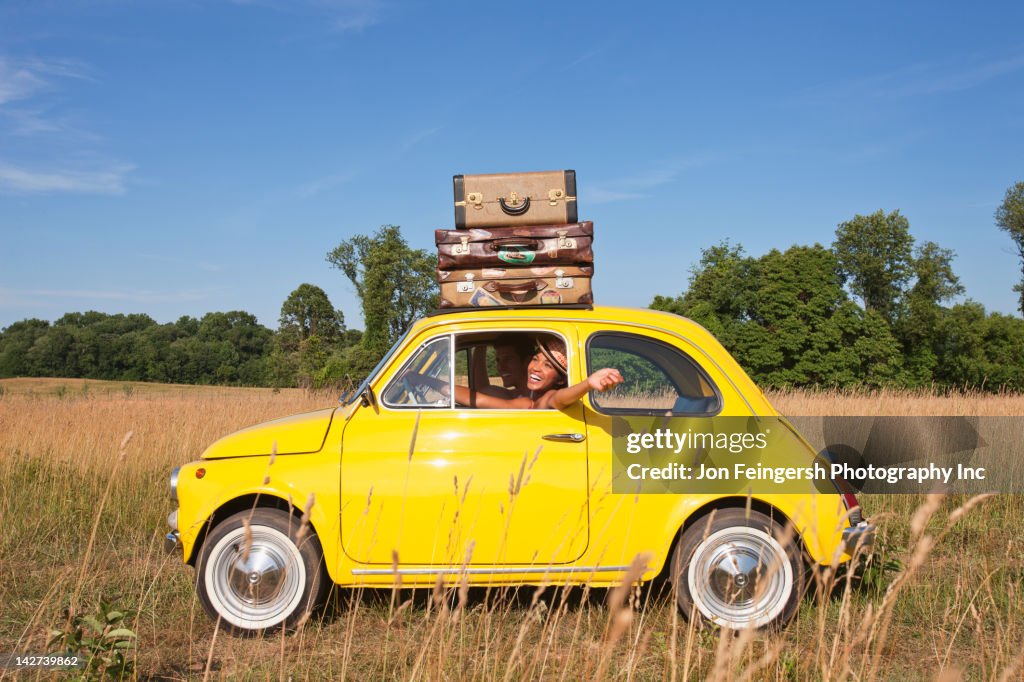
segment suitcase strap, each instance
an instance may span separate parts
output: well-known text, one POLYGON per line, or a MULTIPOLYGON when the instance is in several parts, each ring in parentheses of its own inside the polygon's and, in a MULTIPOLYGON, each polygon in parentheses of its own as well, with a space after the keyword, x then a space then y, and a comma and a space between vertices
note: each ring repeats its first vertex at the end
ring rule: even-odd
MULTIPOLYGON (((512 283, 503 282, 496 280, 491 280, 482 285, 482 288, 492 293, 498 293, 514 297, 527 297, 534 292, 542 290, 547 287, 547 283, 541 278, 530 280, 518 280, 512 283)), ((574 289, 574 281, 572 276, 565 276, 564 271, 559 269, 555 271, 554 285, 556 289, 574 289)), ((471 273, 466 275, 464 280, 455 282, 457 293, 471 293, 476 289, 475 276, 471 273)))
MULTIPOLYGON (((549 285, 543 280, 539 278, 535 280, 521 280, 512 284, 495 280, 488 281, 482 288, 490 292, 513 293, 527 293, 533 291, 540 291, 549 285)), ((555 289, 570 289, 574 287, 571 276, 565 276, 565 270, 555 270, 555 289)), ((476 289, 475 279, 471 271, 463 281, 455 283, 456 289, 460 294, 467 294, 476 289)))
POLYGON ((513 283, 507 283, 496 281, 491 281, 484 285, 484 289, 492 293, 497 293, 515 302, 525 302, 537 292, 547 287, 546 282, 542 279, 520 281, 513 283))

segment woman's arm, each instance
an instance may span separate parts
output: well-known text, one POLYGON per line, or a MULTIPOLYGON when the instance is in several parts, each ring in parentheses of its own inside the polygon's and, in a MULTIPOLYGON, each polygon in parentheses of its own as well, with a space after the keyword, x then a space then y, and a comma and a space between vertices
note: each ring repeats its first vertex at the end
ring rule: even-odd
POLYGON ((596 390, 600 392, 604 392, 625 381, 620 372, 613 368, 605 368, 596 371, 585 380, 575 385, 547 392, 535 404, 536 408, 547 408, 562 409, 574 403, 591 390, 596 390))
POLYGON ((472 391, 467 387, 455 385, 455 399, 457 403, 474 408, 495 409, 531 409, 534 405, 534 401, 527 397, 507 398, 502 398, 477 391, 472 391))
MULTIPOLYGON (((454 389, 456 403, 474 408, 495 409, 529 409, 534 407, 534 401, 527 397, 507 398, 502 398, 477 391, 471 391, 468 387, 456 385, 454 389)), ((409 373, 405 378, 411 381, 426 385, 445 395, 450 395, 450 391, 448 381, 416 373, 409 373)))

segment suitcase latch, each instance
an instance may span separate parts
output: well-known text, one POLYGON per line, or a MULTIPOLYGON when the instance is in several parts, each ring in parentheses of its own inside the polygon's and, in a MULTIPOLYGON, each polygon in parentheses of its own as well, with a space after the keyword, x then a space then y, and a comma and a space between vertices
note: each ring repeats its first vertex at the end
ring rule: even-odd
POLYGON ((506 203, 510 206, 514 207, 519 206, 522 201, 519 195, 514 191, 510 191, 506 203))
POLYGON ((572 238, 567 237, 567 230, 559 230, 557 233, 557 249, 576 249, 576 240, 572 238))
POLYGON ((456 282, 456 289, 457 293, 470 293, 474 291, 474 281, 473 283, 474 275, 468 272, 465 276, 465 281, 456 282))
POLYGON ((473 206, 473 208, 478 209, 483 209, 483 198, 482 193, 476 192, 471 192, 466 195, 466 203, 473 206))
POLYGON ((548 194, 549 200, 549 204, 552 206, 557 206, 559 200, 564 198, 565 194, 564 190, 556 188, 549 190, 548 194))
POLYGON ((572 277, 564 277, 564 271, 560 269, 555 271, 556 278, 555 281, 555 287, 558 289, 564 289, 573 288, 574 285, 572 277))
POLYGON ((454 255, 464 255, 469 254, 470 249, 469 246, 469 238, 463 235, 460 239, 460 243, 453 246, 452 250, 454 255))

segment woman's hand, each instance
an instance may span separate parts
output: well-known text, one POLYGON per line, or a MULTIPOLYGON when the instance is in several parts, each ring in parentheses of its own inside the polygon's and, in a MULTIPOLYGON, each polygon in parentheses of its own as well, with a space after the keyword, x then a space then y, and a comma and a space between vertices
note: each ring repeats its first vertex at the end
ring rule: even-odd
POLYGON ((613 388, 619 384, 623 383, 624 379, 619 371, 613 368, 603 368, 591 374, 587 379, 587 384, 589 388, 600 392, 604 392, 613 388))

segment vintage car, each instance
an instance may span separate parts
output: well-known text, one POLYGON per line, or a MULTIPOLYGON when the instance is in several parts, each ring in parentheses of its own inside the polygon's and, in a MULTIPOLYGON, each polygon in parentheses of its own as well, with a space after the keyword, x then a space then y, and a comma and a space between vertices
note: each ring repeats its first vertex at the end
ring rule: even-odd
MULTIPOLYGON (((781 488, 668 482, 637 478, 622 444, 640 442, 629 433, 708 426, 769 432, 770 421, 784 434, 788 459, 807 465, 821 456, 777 413, 739 365, 705 329, 689 320, 663 312, 605 307, 581 309, 541 307, 440 313, 415 321, 359 388, 337 406, 276 420, 226 436, 171 475, 171 495, 178 508, 171 514, 167 546, 195 568, 198 597, 209 615, 237 635, 297 626, 323 601, 329 585, 389 588, 458 584, 587 584, 598 587, 619 584, 636 563, 642 582, 667 576, 683 614, 732 629, 784 625, 797 611, 811 565, 838 565, 871 540, 873 528, 863 521, 854 495, 836 484, 781 488), (564 345, 570 385, 601 367, 617 367, 626 381, 607 393, 592 391, 562 409, 487 408, 465 399, 466 391, 512 394, 495 345, 517 339, 553 339, 564 345)), ((695 463, 710 452, 669 448, 661 453, 695 463)), ((720 466, 730 452, 716 454, 720 466)))

